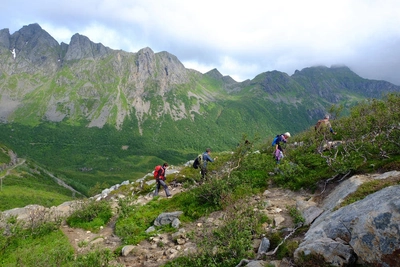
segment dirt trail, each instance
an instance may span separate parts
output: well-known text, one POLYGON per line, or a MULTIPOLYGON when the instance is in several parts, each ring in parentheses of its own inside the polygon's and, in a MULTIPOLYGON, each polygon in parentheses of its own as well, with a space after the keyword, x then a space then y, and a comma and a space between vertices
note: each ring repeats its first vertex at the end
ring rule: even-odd
MULTIPOLYGON (((159 266, 166 263, 169 260, 183 253, 190 248, 196 246, 187 239, 184 244, 177 244, 177 240, 172 240, 171 234, 160 234, 152 240, 146 240, 135 246, 135 251, 126 256, 121 256, 117 259, 118 263, 127 267, 152 266, 159 266), (164 245, 159 247, 160 240, 164 245)), ((305 198, 304 192, 300 193, 278 188, 270 188, 260 195, 253 196, 249 204, 254 205, 258 202, 263 202, 265 207, 262 211, 271 219, 273 223, 265 226, 266 230, 274 228, 293 228, 294 224, 288 208, 295 206, 297 197, 305 198)), ((121 239, 114 234, 115 219, 97 233, 93 233, 80 229, 75 229, 64 225, 62 229, 77 253, 83 253, 88 251, 94 246, 98 246, 114 250, 122 245, 121 239)), ((182 224, 180 228, 184 228, 186 233, 201 233, 205 227, 217 227, 224 216, 224 211, 219 211, 211 214, 206 218, 201 218, 195 222, 182 224)), ((171 193, 175 195, 181 192, 180 186, 176 188, 171 188, 171 193)), ((151 200, 151 197, 145 197, 140 199, 140 204, 145 204, 151 200)), ((161 192, 160 197, 165 198, 165 193, 161 192)))
POLYGON ((11 170, 12 170, 17 167, 25 163, 25 159, 18 159, 18 163, 14 165, 13 165, 10 167, 5 169, 7 170, 5 174, 4 175, 0 177, 0 179, 2 179, 9 175, 11 170))

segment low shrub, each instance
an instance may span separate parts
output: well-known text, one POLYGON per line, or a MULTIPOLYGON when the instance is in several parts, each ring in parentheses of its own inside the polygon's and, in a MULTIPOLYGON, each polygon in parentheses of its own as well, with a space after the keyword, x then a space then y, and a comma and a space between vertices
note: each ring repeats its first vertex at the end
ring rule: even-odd
POLYGON ((94 232, 98 232, 101 226, 103 226, 107 224, 112 216, 112 212, 110 204, 108 201, 102 201, 89 200, 80 202, 73 212, 66 220, 67 224, 71 227, 80 228, 94 232))

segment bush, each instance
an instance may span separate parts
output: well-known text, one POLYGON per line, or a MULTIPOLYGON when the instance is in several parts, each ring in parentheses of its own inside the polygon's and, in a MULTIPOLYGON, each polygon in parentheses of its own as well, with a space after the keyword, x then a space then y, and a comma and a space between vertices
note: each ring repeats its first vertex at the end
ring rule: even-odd
POLYGON ((284 159, 281 164, 277 165, 273 179, 275 184, 295 190, 302 188, 316 189, 318 182, 335 176, 344 177, 350 173, 370 172, 377 170, 369 166, 384 166, 389 163, 395 165, 393 161, 400 156, 400 126, 399 122, 400 118, 400 95, 392 94, 381 100, 373 99, 362 103, 352 108, 350 116, 331 121, 333 126, 338 135, 316 133, 312 128, 292 138, 286 146, 284 159), (338 141, 339 145, 334 145, 332 141, 338 141))
POLYGON ((109 201, 103 201, 87 200, 89 201, 81 202, 79 205, 67 219, 66 221, 69 226, 73 227, 80 228, 94 232, 98 232, 100 227, 106 225, 112 216, 112 212, 109 201))

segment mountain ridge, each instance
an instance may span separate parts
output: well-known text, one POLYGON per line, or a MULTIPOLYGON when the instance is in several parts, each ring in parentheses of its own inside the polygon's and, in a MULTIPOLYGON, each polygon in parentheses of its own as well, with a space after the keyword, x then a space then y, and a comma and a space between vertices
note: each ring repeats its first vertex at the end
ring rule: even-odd
MULTIPOLYGON (((59 43, 37 24, 31 24, 12 34, 6 28, 0 31, 0 136, 8 146, 27 157, 32 156, 42 158, 42 164, 50 164, 57 168, 65 163, 75 169, 95 168, 99 164, 105 173, 110 161, 117 154, 122 158, 134 156, 135 161, 148 166, 158 159, 175 163, 184 162, 207 147, 217 151, 226 151, 237 145, 244 135, 250 137, 258 136, 260 141, 266 141, 279 133, 288 131, 295 134, 308 128, 330 111, 333 119, 346 113, 354 105, 371 97, 379 97, 390 92, 400 92, 400 87, 387 82, 363 79, 346 67, 338 66, 329 68, 324 66, 306 68, 290 75, 275 70, 264 72, 249 80, 238 82, 214 69, 203 74, 196 70, 186 68, 176 56, 166 51, 156 53, 148 46, 134 53, 113 49, 91 42, 89 38, 77 33, 71 39, 70 44, 59 43), (71 149, 79 144, 95 154, 99 152, 99 161, 88 159, 85 151, 79 148, 71 149), (37 151, 38 147, 28 144, 44 144, 47 157, 37 151), (71 155, 65 152, 60 160, 60 140, 65 151, 71 151, 71 155), (116 151, 109 148, 129 147, 128 151, 116 151), (149 156, 149 161, 141 160, 142 156, 149 156)), ((108 170, 117 168, 118 159, 111 166, 108 170)))
POLYGON ((312 67, 297 71, 292 76, 278 71, 270 71, 259 74, 254 79, 241 82, 237 82, 229 76, 222 75, 216 68, 202 74, 195 70, 185 68, 177 57, 165 51, 155 53, 147 46, 136 53, 114 50, 99 43, 95 44, 87 37, 77 33, 72 36, 69 44, 60 44, 35 22, 10 35, 8 29, 0 30, 0 45, 1 57, 4 62, 0 67, 3 74, 0 80, 3 107, 0 111, 0 119, 4 122, 15 120, 25 124, 28 119, 33 126, 43 120, 58 122, 65 120, 73 123, 82 119, 87 120, 87 127, 103 127, 106 123, 115 125, 120 130, 125 119, 135 115, 138 122, 138 133, 143 134, 143 123, 150 118, 158 119, 167 114, 175 120, 188 119, 193 120, 194 116, 193 112, 204 116, 201 106, 219 100, 246 97, 245 91, 249 88, 250 97, 257 95, 263 99, 269 99, 277 103, 282 101, 287 104, 304 102, 304 98, 316 97, 309 113, 305 116, 317 120, 316 113, 321 117, 329 105, 346 101, 350 98, 348 94, 355 94, 366 97, 381 97, 383 92, 400 91, 399 87, 383 81, 372 81, 361 78, 346 67, 312 67), (36 106, 42 106, 39 111, 30 111, 36 106), (23 73, 30 73, 34 77, 23 77, 23 73), (9 87, 14 87, 11 93, 9 87), (41 93, 45 95, 42 101, 41 93))

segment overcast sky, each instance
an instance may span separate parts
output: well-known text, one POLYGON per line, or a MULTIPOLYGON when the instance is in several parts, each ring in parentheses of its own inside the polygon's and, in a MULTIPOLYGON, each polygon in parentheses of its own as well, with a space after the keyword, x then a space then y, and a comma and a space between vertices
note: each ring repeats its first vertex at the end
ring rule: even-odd
POLYGON ((145 47, 149 47, 155 52, 167 51, 176 56, 187 67, 204 73, 214 68, 238 81, 250 79, 263 72, 277 70, 292 75, 294 71, 313 66, 322 65, 329 67, 333 65, 346 65, 363 78, 385 80, 400 86, 400 0, 394 0, 248 0, 244 1, 226 0, 36 0, 14 0, 1 4, 0 29, 8 28, 11 34, 28 24, 37 23, 60 43, 69 43, 72 36, 77 33, 87 36, 91 41, 102 44, 116 50, 120 49, 130 52, 136 52, 145 47))

